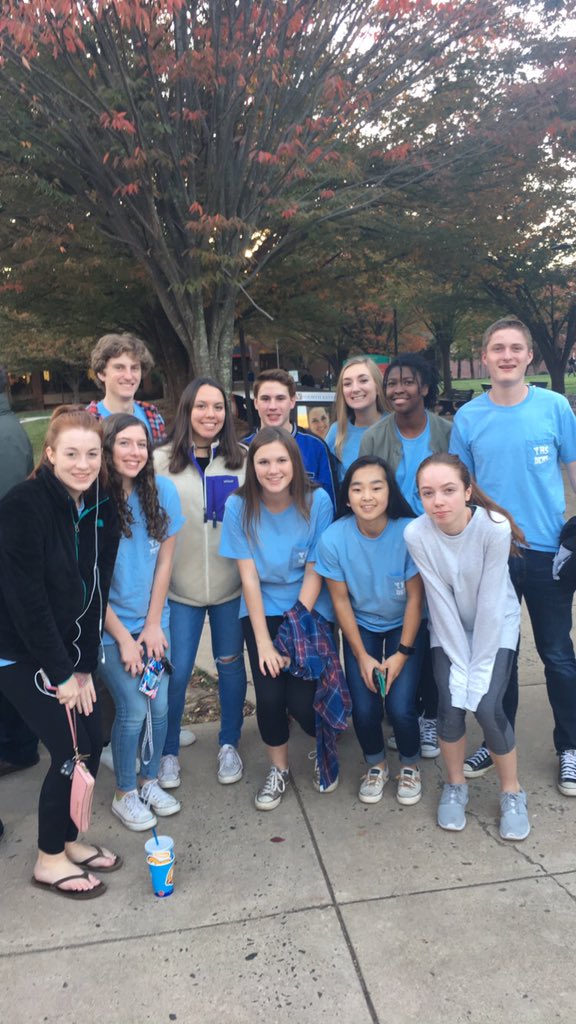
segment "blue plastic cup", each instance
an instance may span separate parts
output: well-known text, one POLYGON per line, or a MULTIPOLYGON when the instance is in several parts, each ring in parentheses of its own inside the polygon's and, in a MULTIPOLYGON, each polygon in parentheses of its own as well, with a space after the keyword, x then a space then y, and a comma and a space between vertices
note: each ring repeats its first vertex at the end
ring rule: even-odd
POLYGON ((174 887, 174 847, 173 838, 166 836, 157 836, 146 841, 145 846, 149 871, 154 895, 161 898, 166 897, 172 894, 174 887))

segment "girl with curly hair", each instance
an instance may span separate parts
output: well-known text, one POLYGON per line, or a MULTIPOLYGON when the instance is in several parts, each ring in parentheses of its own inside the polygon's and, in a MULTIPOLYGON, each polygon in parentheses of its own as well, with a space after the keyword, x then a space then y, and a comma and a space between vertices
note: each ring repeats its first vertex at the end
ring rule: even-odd
POLYGON ((100 672, 116 704, 116 715, 112 731, 111 742, 117 786, 111 810, 131 831, 142 831, 157 825, 156 815, 167 816, 180 811, 180 803, 158 785, 158 769, 167 730, 168 684, 161 678, 157 693, 153 699, 138 687, 149 658, 166 664, 170 645, 167 595, 177 534, 183 523, 178 495, 173 484, 163 477, 155 478, 150 438, 145 427, 137 418, 127 414, 114 414, 104 420, 104 455, 110 481, 110 489, 118 508, 122 535, 111 585, 109 603, 105 619, 104 660, 100 672), (142 787, 137 787, 136 760, 141 734, 146 721, 146 738, 142 750, 142 787))

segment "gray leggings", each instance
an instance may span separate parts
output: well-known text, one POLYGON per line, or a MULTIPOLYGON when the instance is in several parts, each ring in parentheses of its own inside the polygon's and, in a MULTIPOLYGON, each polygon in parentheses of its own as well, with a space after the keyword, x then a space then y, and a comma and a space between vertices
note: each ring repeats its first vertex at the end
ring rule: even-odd
MULTIPOLYGON (((503 648, 498 650, 488 691, 482 698, 474 714, 482 729, 488 749, 497 756, 509 753, 515 748, 515 737, 513 728, 506 717, 502 707, 502 699, 507 687, 514 660, 515 651, 503 648)), ((439 695, 437 728, 439 737, 446 742, 453 743, 459 741, 465 734, 465 721, 466 711, 452 706, 449 686, 450 660, 441 648, 432 647, 433 668, 439 695)))

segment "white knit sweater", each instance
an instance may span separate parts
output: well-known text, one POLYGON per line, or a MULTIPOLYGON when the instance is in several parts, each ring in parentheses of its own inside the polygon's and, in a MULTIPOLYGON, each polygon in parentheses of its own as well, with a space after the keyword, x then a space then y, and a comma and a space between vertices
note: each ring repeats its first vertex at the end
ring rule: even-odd
POLYGON ((459 535, 444 534, 426 514, 407 525, 404 535, 409 550, 422 576, 429 612, 431 646, 441 647, 451 662, 449 687, 453 706, 474 711, 489 688, 496 654, 499 648, 515 649, 518 641, 520 621, 520 607, 508 571, 511 531, 508 520, 499 514, 477 507, 469 523, 459 535))

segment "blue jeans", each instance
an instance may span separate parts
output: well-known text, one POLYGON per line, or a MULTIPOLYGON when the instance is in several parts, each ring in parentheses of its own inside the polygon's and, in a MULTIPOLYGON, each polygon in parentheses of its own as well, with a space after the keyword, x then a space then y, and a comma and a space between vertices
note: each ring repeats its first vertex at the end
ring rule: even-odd
MULTIPOLYGON (((152 718, 152 755, 147 765, 144 761, 144 756, 149 757, 148 743, 142 742, 141 773, 145 780, 157 778, 167 727, 168 697, 168 678, 165 674, 160 681, 158 693, 154 699, 149 698, 138 690, 140 676, 134 677, 124 669, 120 656, 118 644, 105 644, 105 662, 100 664, 99 673, 115 701, 116 713, 111 732, 111 743, 116 777, 117 789, 128 792, 138 787, 135 766, 149 704, 152 718)), ((165 630, 168 641, 169 633, 165 630)))
MULTIPOLYGON (((510 575, 519 600, 524 597, 531 622, 536 648, 544 666, 548 697, 552 709, 555 724, 553 738, 557 753, 576 748, 576 661, 571 637, 573 593, 552 578, 553 553, 526 549, 521 557, 512 557, 509 562, 510 575)), ((518 701, 518 667, 516 658, 503 702, 504 711, 510 723, 514 726, 518 701)))
MULTIPOLYGON (((418 763, 420 755, 420 740, 417 705, 417 694, 425 636, 426 623, 422 623, 414 645, 417 651, 407 659, 403 669, 394 682, 385 700, 386 713, 393 727, 401 763, 406 764, 418 763)), ((367 764, 374 765, 384 760, 386 756, 382 725, 384 702, 379 692, 375 693, 368 689, 362 678, 358 664, 346 639, 343 640, 345 672, 352 700, 352 715, 355 731, 367 764)), ((368 654, 380 662, 384 650, 387 658, 397 651, 403 628, 399 627, 385 632, 372 632, 359 625, 362 642, 368 654)))
POLYGON ((247 682, 243 653, 243 634, 239 617, 240 597, 218 605, 198 607, 169 600, 173 672, 170 678, 168 698, 168 729, 163 753, 178 756, 180 726, 184 707, 186 691, 194 665, 206 614, 210 623, 212 652, 217 666, 221 712, 221 728, 219 734, 219 744, 238 746, 243 722, 243 711, 247 682))

